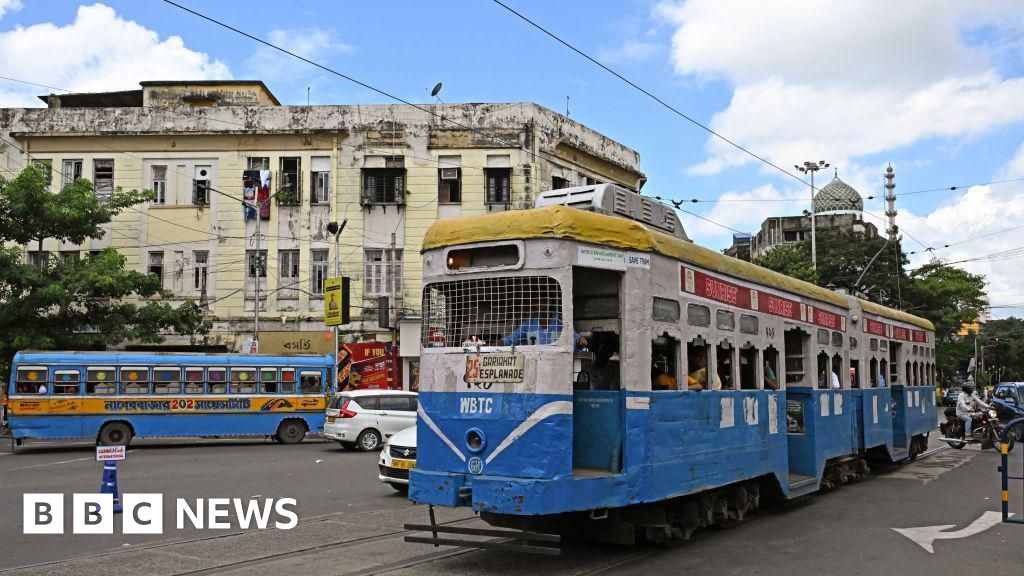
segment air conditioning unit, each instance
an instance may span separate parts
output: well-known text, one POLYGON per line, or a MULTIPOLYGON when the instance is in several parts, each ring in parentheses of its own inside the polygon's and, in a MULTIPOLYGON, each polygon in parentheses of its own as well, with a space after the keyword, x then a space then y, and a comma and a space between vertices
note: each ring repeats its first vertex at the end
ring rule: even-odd
POLYGON ((442 168, 440 172, 441 176, 441 180, 458 180, 459 172, 458 168, 442 168))

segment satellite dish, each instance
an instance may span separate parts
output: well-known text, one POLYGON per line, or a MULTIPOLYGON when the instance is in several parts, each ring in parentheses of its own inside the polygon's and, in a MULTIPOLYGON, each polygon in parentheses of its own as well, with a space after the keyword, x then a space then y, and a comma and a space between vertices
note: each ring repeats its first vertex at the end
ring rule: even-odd
POLYGON ((441 90, 442 86, 442 82, 438 82, 433 88, 431 92, 431 97, 436 97, 439 93, 441 90))

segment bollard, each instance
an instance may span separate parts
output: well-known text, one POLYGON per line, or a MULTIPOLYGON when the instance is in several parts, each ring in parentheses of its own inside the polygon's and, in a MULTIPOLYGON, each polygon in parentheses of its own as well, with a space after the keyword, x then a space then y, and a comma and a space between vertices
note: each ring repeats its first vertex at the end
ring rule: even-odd
POLYGON ((103 474, 100 491, 101 494, 112 494, 113 498, 113 510, 115 514, 122 512, 122 506, 120 501, 118 484, 117 483, 117 476, 116 461, 104 461, 103 474))

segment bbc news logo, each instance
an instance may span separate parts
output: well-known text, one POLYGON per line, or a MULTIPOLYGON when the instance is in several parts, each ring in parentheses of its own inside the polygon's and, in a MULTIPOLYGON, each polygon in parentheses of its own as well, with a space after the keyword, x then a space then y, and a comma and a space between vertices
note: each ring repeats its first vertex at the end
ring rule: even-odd
MULTIPOLYGON (((274 528, 288 530, 297 526, 296 500, 291 498, 272 499, 198 498, 193 501, 177 497, 174 508, 176 530, 183 530, 189 527, 199 529, 231 529, 233 517, 240 528, 247 529, 251 526, 260 529, 274 528)), ((112 494, 76 493, 71 498, 71 534, 114 534, 114 503, 112 494)), ((121 530, 122 534, 162 534, 164 530, 164 497, 158 493, 124 493, 122 497, 121 530)), ((23 525, 25 534, 65 534, 65 495, 60 493, 25 493, 23 497, 23 525)))

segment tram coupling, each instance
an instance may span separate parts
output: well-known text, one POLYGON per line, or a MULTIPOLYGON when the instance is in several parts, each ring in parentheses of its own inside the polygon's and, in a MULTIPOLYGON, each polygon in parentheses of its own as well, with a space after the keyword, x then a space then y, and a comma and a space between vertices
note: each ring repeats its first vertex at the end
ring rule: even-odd
POLYGON ((464 548, 491 549, 540 555, 557 556, 561 554, 561 536, 513 529, 479 528, 456 526, 436 522, 433 506, 429 506, 429 524, 405 524, 404 529, 424 533, 424 535, 412 535, 403 537, 406 542, 431 544, 436 547, 443 546, 451 546, 464 548))

